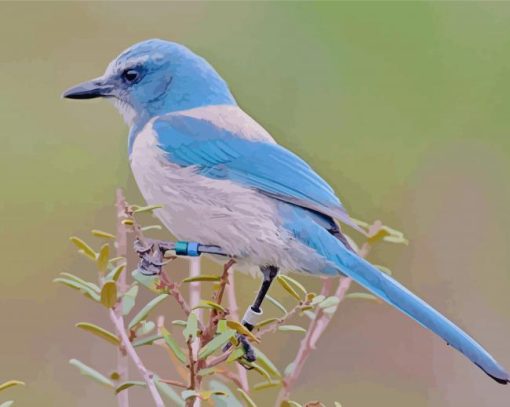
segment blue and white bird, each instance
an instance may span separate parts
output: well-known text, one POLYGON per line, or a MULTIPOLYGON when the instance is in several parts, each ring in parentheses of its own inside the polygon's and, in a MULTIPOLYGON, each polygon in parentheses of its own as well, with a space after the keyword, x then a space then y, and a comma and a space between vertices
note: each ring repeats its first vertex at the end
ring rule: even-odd
POLYGON ((69 89, 62 96, 73 99, 108 98, 113 102, 130 128, 129 139, 129 160, 136 181, 147 203, 165 205, 155 212, 164 225, 179 239, 218 246, 234 257, 241 268, 262 270, 264 281, 247 321, 260 312, 260 305, 277 271, 297 271, 318 276, 347 276, 436 334, 462 353, 499 383, 506 384, 510 379, 509 373, 476 341, 441 314, 389 276, 355 254, 350 248, 335 219, 352 226, 353 224, 332 188, 302 159, 278 144, 266 130, 239 107, 226 82, 207 61, 180 44, 154 39, 135 44, 111 62, 102 76, 69 89))

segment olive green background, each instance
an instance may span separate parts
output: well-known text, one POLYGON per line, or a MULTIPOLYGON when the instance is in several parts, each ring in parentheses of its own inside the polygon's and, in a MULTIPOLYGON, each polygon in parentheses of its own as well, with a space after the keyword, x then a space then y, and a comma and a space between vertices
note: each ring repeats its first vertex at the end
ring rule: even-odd
MULTIPOLYGON (((510 188, 509 81, 510 55, 510 4, 503 2, 435 2, 183 3, 0 3, 0 277, 0 381, 19 377, 30 385, 0 393, 0 400, 16 399, 19 406, 115 406, 112 392, 82 376, 66 362, 73 356, 105 372, 113 370, 115 361, 111 346, 72 327, 76 321, 89 321, 108 326, 104 310, 72 291, 50 282, 61 270, 92 277, 93 270, 87 261, 77 256, 66 238, 74 234, 88 238, 90 228, 114 229, 114 213, 111 206, 116 186, 125 187, 131 202, 142 202, 128 168, 125 125, 107 101, 75 102, 59 98, 66 87, 101 74, 109 61, 130 44, 153 36, 181 42, 207 58, 228 81, 241 106, 267 128, 277 140, 305 158, 332 184, 353 216, 370 221, 377 218, 406 233, 411 242, 408 247, 385 244, 377 248, 371 260, 390 267, 396 277, 474 335, 505 365, 510 368, 510 188)), ((293 398, 301 403, 318 398, 330 407, 336 399, 345 407, 372 406, 509 406, 510 388, 498 385, 436 337, 386 305, 352 299, 343 304, 306 367, 293 398)), ((299 334, 276 333, 261 345, 282 370, 291 360, 299 343, 299 334)), ((149 367, 172 379, 176 374, 158 349, 142 351, 149 367)), ((236 279, 245 307, 258 282, 241 275, 236 279)), ((130 391, 134 406, 151 405, 143 388, 130 391)), ((254 395, 260 406, 270 406, 273 390, 254 395)), ((167 318, 181 317, 173 302, 167 302, 167 318)), ((174 269, 178 279, 186 273, 184 260, 174 269)), ((302 279, 308 287, 318 287, 317 280, 302 279)), ((219 269, 206 261, 208 271, 219 269)))

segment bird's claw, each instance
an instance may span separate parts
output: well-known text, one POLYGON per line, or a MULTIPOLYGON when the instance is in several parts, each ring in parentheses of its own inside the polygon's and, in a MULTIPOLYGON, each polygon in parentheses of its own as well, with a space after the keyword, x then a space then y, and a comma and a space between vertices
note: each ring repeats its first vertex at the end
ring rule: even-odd
POLYGON ((162 267, 165 263, 163 259, 164 251, 162 251, 157 243, 151 241, 147 241, 148 245, 146 245, 137 238, 134 243, 134 248, 140 258, 139 265, 139 269, 142 274, 151 276, 160 274, 162 267))

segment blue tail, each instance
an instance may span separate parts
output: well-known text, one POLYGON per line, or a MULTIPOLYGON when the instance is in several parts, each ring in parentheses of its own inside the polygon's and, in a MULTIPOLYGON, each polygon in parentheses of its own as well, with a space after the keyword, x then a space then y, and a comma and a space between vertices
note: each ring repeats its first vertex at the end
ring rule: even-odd
MULTIPOLYGON (((286 227, 300 240, 308 246, 314 249, 331 262, 331 267, 334 267, 382 299, 407 315, 442 338, 451 346, 458 350, 496 381, 502 384, 507 384, 510 380, 510 374, 478 343, 465 332, 421 299, 415 295, 395 280, 349 250, 341 242, 309 216, 295 218, 290 222, 286 223, 286 227)), ((327 269, 320 272, 331 275, 331 270, 327 269)))

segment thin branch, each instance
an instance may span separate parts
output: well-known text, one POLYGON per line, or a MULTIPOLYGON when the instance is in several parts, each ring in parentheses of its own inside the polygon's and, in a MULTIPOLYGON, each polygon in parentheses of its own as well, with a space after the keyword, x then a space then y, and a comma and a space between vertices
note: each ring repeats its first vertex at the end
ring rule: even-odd
MULTIPOLYGON (((122 218, 124 220, 126 203, 122 189, 118 188, 116 192, 116 206, 117 214, 116 237, 115 248, 117 257, 123 257, 127 259, 127 246, 128 242, 126 226, 122 222, 122 218)), ((129 364, 126 349, 122 346, 120 346, 117 351, 117 373, 119 374, 120 380, 125 381, 129 380, 129 364)), ((118 407, 129 407, 129 393, 127 389, 117 394, 118 407)), ((117 285, 120 293, 125 293, 128 288, 125 271, 123 271, 118 280, 117 285)), ((116 317, 123 320, 122 306, 118 306, 115 310, 116 317)))
MULTIPOLYGON (((193 343, 198 341, 192 341, 191 336, 186 342, 188 349, 189 370, 190 374, 190 379, 189 377, 190 382, 189 389, 196 391, 198 390, 197 385, 197 377, 196 373, 197 371, 195 357, 196 353, 193 347, 193 343)), ((195 397, 189 397, 186 401, 186 407, 195 407, 195 401, 199 398, 195 397)))
MULTIPOLYGON (((288 400, 292 389, 299 377, 305 364, 312 352, 316 347, 317 342, 328 326, 334 314, 325 313, 321 308, 318 308, 301 343, 295 358, 291 364, 294 366, 289 375, 286 376, 283 381, 283 386, 278 395, 275 406, 279 406, 284 400, 288 400)), ((341 302, 342 302, 352 282, 351 278, 341 278, 334 295, 341 302)), ((362 246, 357 254, 361 257, 366 258, 373 246, 368 239, 362 246)), ((321 292, 322 295, 328 296, 331 291, 332 279, 326 278, 323 281, 323 286, 321 292)), ((382 226, 381 222, 376 221, 370 228, 368 232, 368 236, 374 236, 382 226)))
POLYGON ((165 407, 160 395, 155 386, 153 379, 153 374, 146 369, 142 361, 136 352, 126 333, 123 319, 117 317, 115 310, 111 309, 110 312, 110 318, 114 324, 121 341, 122 345, 142 376, 146 384, 155 403, 156 407, 165 407))
MULTIPOLYGON (((239 311, 239 307, 238 307, 235 289, 235 281, 234 272, 230 276, 229 285, 228 283, 226 287, 226 291, 228 306, 230 312, 230 316, 236 321, 240 321, 239 311)), ((239 379, 239 384, 237 385, 245 391, 245 392, 249 392, 249 385, 247 373, 246 369, 237 362, 236 365, 237 375, 239 379)))

